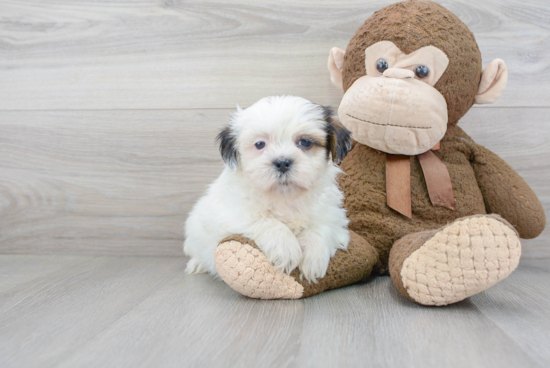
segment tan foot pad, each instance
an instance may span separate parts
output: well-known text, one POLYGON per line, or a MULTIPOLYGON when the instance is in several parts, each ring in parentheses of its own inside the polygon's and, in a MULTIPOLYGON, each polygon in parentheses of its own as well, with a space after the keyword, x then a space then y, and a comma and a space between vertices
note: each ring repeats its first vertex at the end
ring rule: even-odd
POLYGON ((401 273, 403 285, 412 299, 420 304, 429 305, 445 305, 457 302, 482 291, 495 284, 510 275, 518 265, 521 253, 521 245, 516 232, 505 222, 497 217, 483 216, 476 216, 459 220, 438 232, 415 251, 404 261, 401 273))
POLYGON ((267 299, 295 299, 300 298, 303 294, 304 288, 292 277, 273 267, 269 262, 267 258, 262 252, 248 244, 243 244, 235 240, 222 243, 218 246, 215 252, 215 257, 216 267, 221 278, 232 288, 236 291, 244 295, 252 298, 267 299))

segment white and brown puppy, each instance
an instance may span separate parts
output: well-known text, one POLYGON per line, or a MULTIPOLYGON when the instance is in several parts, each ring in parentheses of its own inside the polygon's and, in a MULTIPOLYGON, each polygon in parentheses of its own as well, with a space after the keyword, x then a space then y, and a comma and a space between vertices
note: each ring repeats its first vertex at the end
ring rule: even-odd
POLYGON ((337 175, 341 172, 335 163, 340 162, 351 148, 350 132, 333 118, 331 109, 318 105, 299 97, 289 96, 278 96, 264 98, 245 110, 239 109, 232 115, 230 123, 219 135, 220 151, 226 166, 219 178, 210 186, 205 196, 200 199, 190 214, 185 226, 186 238, 183 251, 191 257, 186 270, 189 274, 208 272, 217 276, 214 259, 214 252, 220 241, 231 234, 240 234, 254 241, 272 263, 279 269, 289 272, 298 267, 306 279, 315 282, 326 274, 330 258, 339 249, 346 249, 349 242, 346 213, 342 206, 343 196, 336 182, 337 175))

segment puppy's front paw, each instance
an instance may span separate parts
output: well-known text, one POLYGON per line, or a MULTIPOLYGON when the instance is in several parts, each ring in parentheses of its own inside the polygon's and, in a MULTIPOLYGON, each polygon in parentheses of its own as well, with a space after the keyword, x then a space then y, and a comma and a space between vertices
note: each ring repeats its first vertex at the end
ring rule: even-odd
POLYGON ((255 240, 258 246, 264 253, 275 268, 280 269, 287 273, 289 273, 299 265, 303 257, 302 250, 297 239, 291 231, 287 228, 274 232, 270 232, 262 235, 255 240))
MULTIPOLYGON (((349 230, 346 228, 340 227, 335 230, 335 238, 337 242, 337 245, 338 249, 347 249, 348 246, 350 241, 350 237, 349 230)), ((332 251, 332 255, 334 255, 336 248, 332 251)))
POLYGON ((195 258, 191 258, 188 262, 185 271, 186 273, 191 274, 207 273, 207 269, 195 258))
POLYGON ((307 280, 317 284, 318 279, 323 278, 326 274, 330 259, 330 248, 326 245, 322 239, 317 236, 309 236, 300 239, 300 243, 303 249, 304 257, 299 267, 302 276, 307 280))

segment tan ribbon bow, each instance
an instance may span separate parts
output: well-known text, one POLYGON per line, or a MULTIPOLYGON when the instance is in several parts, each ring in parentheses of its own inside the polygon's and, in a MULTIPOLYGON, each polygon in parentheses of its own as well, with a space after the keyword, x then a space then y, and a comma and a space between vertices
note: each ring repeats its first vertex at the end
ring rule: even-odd
MULTIPOLYGON (((412 156, 386 154, 386 183, 387 203, 389 207, 406 216, 412 219, 411 196, 410 171, 410 160, 412 156)), ((440 142, 430 150, 418 156, 419 160, 425 179, 430 199, 433 205, 448 208, 452 210, 456 210, 456 205, 449 173, 446 166, 432 151, 440 149, 440 142)))

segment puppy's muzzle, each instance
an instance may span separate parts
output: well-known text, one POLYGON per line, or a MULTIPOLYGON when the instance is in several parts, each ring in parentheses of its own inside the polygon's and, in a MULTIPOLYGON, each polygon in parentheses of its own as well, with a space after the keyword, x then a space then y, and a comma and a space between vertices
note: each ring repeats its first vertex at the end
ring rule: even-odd
POLYGON ((293 163, 293 161, 289 159, 285 158, 278 158, 280 159, 276 159, 273 163, 275 167, 279 172, 283 174, 290 170, 291 167, 293 163))

